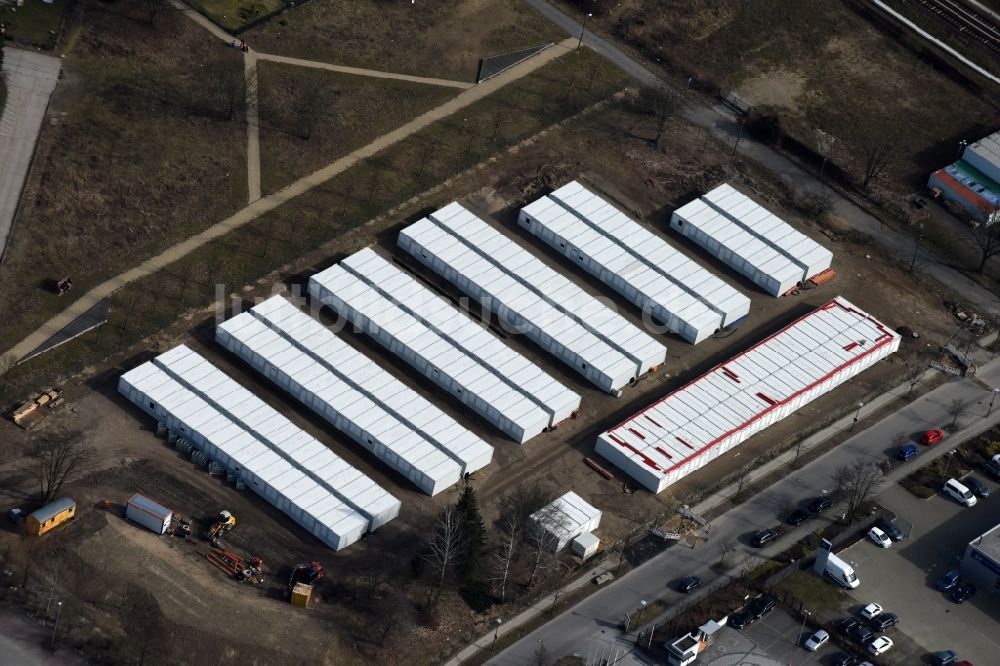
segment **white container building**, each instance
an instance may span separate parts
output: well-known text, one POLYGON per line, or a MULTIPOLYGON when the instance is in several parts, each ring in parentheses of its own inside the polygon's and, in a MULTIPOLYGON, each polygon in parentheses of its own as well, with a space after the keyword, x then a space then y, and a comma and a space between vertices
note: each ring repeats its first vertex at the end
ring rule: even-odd
POLYGON ((579 409, 580 397, 492 335, 489 331, 368 247, 311 278, 308 291, 313 298, 335 310, 356 326, 515 441, 522 443, 568 418, 579 409))
POLYGON ((672 213, 670 227, 689 238, 773 296, 780 296, 791 290, 798 284, 830 268, 832 261, 832 253, 729 185, 723 184, 672 213))
POLYGON ((135 404, 209 457, 237 475, 246 485, 328 546, 338 551, 359 540, 367 531, 369 522, 366 517, 321 486, 205 399, 176 380, 168 373, 150 361, 122 375, 118 390, 135 404))
POLYGON ((504 324, 521 333, 577 371, 603 390, 618 396, 622 388, 648 371, 664 363, 666 355, 665 347, 458 203, 453 203, 403 230, 398 238, 399 246, 474 299, 484 308, 496 314, 504 324))
POLYGON ((202 356, 182 344, 151 361, 184 386, 206 399, 233 421, 252 434, 326 490, 365 516, 369 523, 367 531, 373 531, 399 515, 401 503, 372 480, 219 369, 202 356))
POLYGON ((464 475, 490 464, 493 448, 318 322, 283 298, 276 296, 217 326, 216 340, 402 475, 427 494, 433 495, 456 483, 464 475))
POLYGON ((725 326, 729 326, 749 315, 750 302, 748 298, 578 182, 574 181, 521 209, 518 220, 520 225, 612 288, 688 342, 696 344, 725 326))
POLYGON ((808 314, 743 353, 718 366, 599 436, 595 451, 656 494, 668 486, 868 368, 899 349, 900 335, 876 319, 840 297, 808 314))
POLYGON ((562 550, 572 541, 581 535, 596 530, 600 523, 602 512, 585 501, 574 492, 569 491, 530 517, 537 527, 550 534, 553 539, 553 544, 556 551, 562 550))
POLYGON ((160 535, 164 534, 169 528, 172 522, 173 512, 168 508, 143 495, 135 494, 127 501, 125 509, 125 518, 142 526, 160 535))

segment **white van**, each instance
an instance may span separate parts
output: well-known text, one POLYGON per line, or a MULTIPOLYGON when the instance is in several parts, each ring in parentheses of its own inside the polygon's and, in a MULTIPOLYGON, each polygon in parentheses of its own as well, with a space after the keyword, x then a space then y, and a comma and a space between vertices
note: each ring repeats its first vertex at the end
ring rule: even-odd
POLYGON ((959 503, 966 507, 971 507, 975 505, 977 500, 973 493, 964 485, 952 477, 943 485, 943 491, 959 503))

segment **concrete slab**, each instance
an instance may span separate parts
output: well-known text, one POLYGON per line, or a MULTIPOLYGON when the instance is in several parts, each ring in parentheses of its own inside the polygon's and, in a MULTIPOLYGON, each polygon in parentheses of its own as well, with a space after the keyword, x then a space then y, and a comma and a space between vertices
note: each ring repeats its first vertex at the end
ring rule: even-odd
POLYGON ((27 177, 36 142, 51 94, 57 82, 61 64, 58 58, 18 49, 6 48, 3 68, 8 94, 6 103, 0 122, 0 154, 3 158, 0 162, 0 262, 3 256, 24 183, 27 177))

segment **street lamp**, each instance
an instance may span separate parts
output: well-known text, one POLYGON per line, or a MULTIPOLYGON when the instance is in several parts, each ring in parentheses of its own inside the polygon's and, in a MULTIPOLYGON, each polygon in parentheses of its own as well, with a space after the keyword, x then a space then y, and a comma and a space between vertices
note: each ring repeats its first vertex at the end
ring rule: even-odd
POLYGON ((577 51, 581 47, 588 19, 592 16, 592 13, 587 13, 582 23, 581 30, 577 47, 577 51))
POLYGON ((502 618, 497 617, 496 622, 496 626, 493 640, 491 644, 491 652, 494 650, 496 641, 497 641, 498 635, 499 630, 502 623, 502 618))
POLYGON ((740 143, 742 136, 746 120, 745 116, 741 117, 737 138, 736 139, 731 157, 735 157, 737 153, 739 143, 740 143))
POLYGON ((801 645, 804 632, 804 626, 808 617, 811 615, 811 611, 803 610, 803 618, 799 636, 798 638, 797 645, 801 645))
POLYGON ((917 255, 920 241, 925 237, 924 230, 924 226, 922 223, 918 225, 918 234, 915 240, 915 244, 913 253, 909 267, 908 272, 912 273, 917 255))
POLYGON ((60 616, 61 610, 63 604, 60 600, 57 603, 57 611, 51 637, 51 649, 55 650, 56 633, 60 616))
POLYGON ((640 600, 640 607, 638 615, 637 613, 636 623, 637 629, 641 624, 641 619, 643 612, 647 605, 647 600, 640 600))
POLYGON ((942 474, 942 475, 946 477, 950 464, 950 462, 957 450, 953 449, 947 453, 947 458, 946 465, 942 474))
POLYGON ((864 404, 862 401, 858 401, 856 405, 857 407, 857 411, 854 416, 852 424, 850 430, 852 432, 854 431, 859 418, 860 412, 864 404))
POLYGON ((958 152, 957 159, 961 159, 964 152, 964 150, 968 143, 968 141, 963 139, 958 142, 959 147, 958 152))
POLYGON ((989 416, 993 407, 995 399, 996 399, 997 393, 1000 393, 1000 388, 994 388, 992 392, 991 400, 988 408, 987 417, 989 416))

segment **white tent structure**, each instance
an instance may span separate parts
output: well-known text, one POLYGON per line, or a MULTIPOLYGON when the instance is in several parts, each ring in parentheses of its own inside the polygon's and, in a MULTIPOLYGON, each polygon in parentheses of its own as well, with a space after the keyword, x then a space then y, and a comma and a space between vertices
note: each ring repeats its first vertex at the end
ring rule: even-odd
POLYGON ((655 494, 731 449, 895 352, 899 348, 900 336, 884 324, 840 297, 808 314, 743 353, 718 366, 599 436, 595 451, 655 494))
POLYGON ((487 330, 370 248, 366 248, 310 278, 308 289, 311 297, 335 310, 356 326, 515 441, 522 443, 568 418, 579 409, 580 397, 521 355, 504 344, 487 330))
POLYGON ((368 478, 199 355, 182 345, 122 375, 119 382, 119 391, 135 404, 199 450, 237 476, 248 486, 326 544, 339 551, 396 517, 400 509, 400 502, 368 478))
POLYGON ((490 463, 493 451, 492 447, 319 323, 279 295, 219 325, 216 330, 216 340, 413 483, 425 493, 434 495, 457 482, 463 474, 473 472, 490 463))
POLYGON ((830 268, 832 261, 832 253, 728 184, 723 184, 672 213, 670 227, 689 238, 773 296, 783 296, 798 284, 830 268))
POLYGON ((569 491, 530 517, 538 529, 543 530, 551 536, 553 549, 557 551, 561 550, 580 535, 591 532, 598 527, 603 513, 585 501, 573 491, 569 491))
POLYGON ((746 317, 751 306, 748 298, 578 182, 573 181, 521 209, 518 220, 520 225, 628 299, 645 313, 650 314, 688 342, 697 344, 717 331, 746 317))
POLYGON ((474 299, 484 308, 496 314, 504 324, 525 335, 605 391, 619 396, 622 388, 643 374, 665 362, 665 347, 458 203, 453 203, 403 230, 398 239, 400 247, 474 299))

